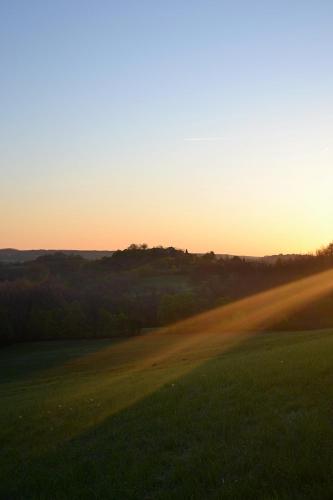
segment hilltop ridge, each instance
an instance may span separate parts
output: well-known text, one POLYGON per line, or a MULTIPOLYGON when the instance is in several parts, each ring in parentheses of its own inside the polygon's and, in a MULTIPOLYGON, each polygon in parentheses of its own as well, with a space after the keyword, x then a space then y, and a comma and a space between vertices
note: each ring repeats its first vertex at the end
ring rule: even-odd
MULTIPOLYGON (((88 260, 97 260, 106 257, 110 257, 114 252, 114 250, 88 250, 66 249, 37 249, 21 250, 13 248, 2 248, 0 251, 0 262, 9 263, 13 263, 17 262, 20 263, 32 261, 39 257, 56 253, 62 253, 68 255, 78 255, 88 260)), ((256 260, 264 261, 268 263, 274 263, 279 259, 290 259, 298 257, 300 254, 283 254, 260 256, 248 256, 229 254, 214 254, 219 258, 225 258, 225 259, 237 257, 247 260, 247 261, 256 260)), ((202 255, 204 254, 198 253, 196 255, 202 255)))

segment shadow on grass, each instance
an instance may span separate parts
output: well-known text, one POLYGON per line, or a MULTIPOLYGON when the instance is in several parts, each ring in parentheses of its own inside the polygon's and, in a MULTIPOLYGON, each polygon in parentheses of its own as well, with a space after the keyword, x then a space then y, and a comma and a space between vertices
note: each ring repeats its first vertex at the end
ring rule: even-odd
POLYGON ((0 382, 15 382, 28 377, 39 377, 44 375, 45 371, 60 367, 67 363, 83 356, 87 356, 91 354, 121 342, 121 339, 111 340, 84 340, 46 341, 14 344, 6 347, 0 350, 0 382))
MULTIPOLYGON (((111 416, 80 435, 64 443, 60 442, 39 457, 30 461, 18 458, 17 464, 8 471, 0 486, 1 498, 8 499, 128 499, 190 499, 217 498, 240 499, 299 498, 328 499, 333 497, 333 487, 331 483, 333 430, 331 404, 333 389, 329 382, 332 378, 332 342, 327 334, 319 336, 323 343, 307 343, 310 333, 299 336, 300 342, 275 345, 279 349, 247 349, 245 345, 219 357, 205 362, 189 373, 160 387, 153 393, 111 416)), ((249 348, 254 339, 246 341, 249 348)))

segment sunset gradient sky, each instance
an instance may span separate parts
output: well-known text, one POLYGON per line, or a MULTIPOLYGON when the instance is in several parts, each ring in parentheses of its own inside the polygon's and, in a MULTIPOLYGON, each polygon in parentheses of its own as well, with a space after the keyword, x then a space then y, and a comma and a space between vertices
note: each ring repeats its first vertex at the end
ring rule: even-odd
POLYGON ((171 245, 191 250, 252 255, 311 251, 333 240, 333 29, 333 2, 329 0, 256 1, 158 0, 87 1, 83 0, 5 0, 0 3, 1 101, 0 128, 0 247, 106 249, 123 248, 133 242, 145 242, 151 245, 171 245))

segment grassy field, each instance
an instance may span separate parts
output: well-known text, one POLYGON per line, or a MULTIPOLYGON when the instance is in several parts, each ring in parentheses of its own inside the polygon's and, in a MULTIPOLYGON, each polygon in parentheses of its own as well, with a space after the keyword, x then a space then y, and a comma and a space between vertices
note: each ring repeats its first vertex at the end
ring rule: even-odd
POLYGON ((11 346, 0 351, 1 402, 0 417, 0 500, 25 499, 201 499, 333 499, 333 331, 311 332, 261 334, 232 345, 222 345, 219 337, 177 350, 173 348, 175 340, 166 334, 151 335, 123 342, 96 341, 50 342, 11 346))

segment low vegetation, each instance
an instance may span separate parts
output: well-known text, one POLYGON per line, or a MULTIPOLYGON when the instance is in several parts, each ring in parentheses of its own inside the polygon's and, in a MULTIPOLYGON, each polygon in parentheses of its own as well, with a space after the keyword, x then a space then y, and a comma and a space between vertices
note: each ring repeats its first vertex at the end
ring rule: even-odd
POLYGON ((157 362, 153 354, 166 351, 172 341, 169 335, 147 335, 125 340, 91 340, 25 343, 8 346, 0 352, 1 407, 0 420, 0 499, 120 499, 124 500, 215 499, 330 499, 333 495, 331 476, 333 464, 332 388, 333 366, 333 330, 324 331, 271 333, 261 334, 228 348, 217 337, 197 348, 192 346, 157 362))

